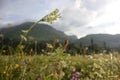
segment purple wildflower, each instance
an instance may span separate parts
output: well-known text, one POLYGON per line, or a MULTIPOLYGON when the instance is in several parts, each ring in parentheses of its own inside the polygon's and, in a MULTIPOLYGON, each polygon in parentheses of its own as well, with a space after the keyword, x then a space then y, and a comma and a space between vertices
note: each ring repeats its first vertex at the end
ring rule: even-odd
POLYGON ((79 72, 77 72, 73 74, 71 80, 79 80, 77 79, 81 77, 81 73, 79 72))

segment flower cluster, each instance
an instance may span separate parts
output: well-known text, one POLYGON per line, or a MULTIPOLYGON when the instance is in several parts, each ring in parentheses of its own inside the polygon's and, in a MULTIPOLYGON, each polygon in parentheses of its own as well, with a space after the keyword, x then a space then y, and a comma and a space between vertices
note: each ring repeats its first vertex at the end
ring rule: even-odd
POLYGON ((79 80, 77 79, 81 77, 81 73, 79 72, 75 72, 72 76, 71 80, 79 80))
POLYGON ((74 67, 72 67, 71 70, 73 72, 72 77, 70 80, 77 80, 81 77, 81 73, 80 72, 76 72, 76 68, 74 67))
POLYGON ((59 11, 60 10, 56 9, 49 14, 42 18, 40 21, 45 22, 52 23, 57 20, 57 19, 61 17, 59 13, 59 11))

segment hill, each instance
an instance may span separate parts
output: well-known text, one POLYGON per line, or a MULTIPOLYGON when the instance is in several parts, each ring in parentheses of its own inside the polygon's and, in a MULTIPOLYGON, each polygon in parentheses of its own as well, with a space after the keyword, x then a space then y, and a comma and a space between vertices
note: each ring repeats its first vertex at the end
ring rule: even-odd
MULTIPOLYGON (((69 37, 65 34, 64 33, 64 32, 59 31, 55 29, 51 26, 50 25, 41 23, 42 24, 37 24, 30 32, 28 35, 28 40, 32 40, 36 41, 34 40, 39 41, 48 41, 56 39, 62 40, 66 38, 67 37, 69 37)), ((18 25, 6 28, 2 28, 0 32, 4 35, 4 38, 7 38, 15 40, 19 40, 20 39, 20 35, 24 33, 21 32, 21 30, 25 30, 29 28, 32 24, 35 24, 32 22, 28 22, 18 25)))
POLYGON ((79 39, 79 40, 75 42, 78 44, 82 44, 86 46, 91 45, 91 40, 93 40, 93 44, 96 44, 100 46, 104 46, 105 43, 106 45, 106 46, 111 48, 120 47, 120 34, 115 35, 105 34, 90 34, 92 35, 88 35, 79 39))

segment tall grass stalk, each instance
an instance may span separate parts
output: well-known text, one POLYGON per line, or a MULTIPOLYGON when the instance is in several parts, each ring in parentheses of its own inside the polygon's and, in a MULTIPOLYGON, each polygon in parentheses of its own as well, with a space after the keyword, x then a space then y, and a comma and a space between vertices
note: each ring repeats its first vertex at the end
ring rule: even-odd
POLYGON ((60 18, 59 10, 57 9, 56 9, 49 14, 45 16, 33 24, 26 30, 22 30, 23 34, 22 33, 20 42, 17 47, 17 51, 18 51, 22 52, 24 47, 23 45, 22 47, 22 43, 25 41, 27 41, 27 37, 29 33, 38 23, 43 22, 53 23, 55 21, 59 18, 60 18))

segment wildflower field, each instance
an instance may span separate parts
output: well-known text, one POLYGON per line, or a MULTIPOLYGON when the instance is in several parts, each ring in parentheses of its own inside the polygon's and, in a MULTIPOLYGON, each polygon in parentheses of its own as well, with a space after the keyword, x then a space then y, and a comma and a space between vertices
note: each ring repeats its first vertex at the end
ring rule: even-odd
POLYGON ((80 55, 71 56, 67 54, 64 53, 64 55, 36 55, 32 56, 20 55, 16 55, 6 56, 0 55, 0 80, 119 80, 120 78, 120 55, 116 53, 107 54, 103 54, 89 55, 84 57, 80 55))
POLYGON ((25 45, 21 44, 24 42, 27 42, 27 36, 28 34, 35 26, 37 24, 40 22, 47 22, 51 23, 60 17, 60 14, 58 14, 59 10, 57 8, 56 10, 49 14, 44 17, 38 21, 34 24, 30 26, 30 28, 26 30, 22 30, 23 34, 21 34, 21 40, 17 47, 14 50, 11 46, 10 49, 11 54, 13 51, 13 54, 7 55, 2 55, 1 53, 6 51, 3 50, 2 48, 0 51, 1 51, 0 55, 0 80, 120 80, 120 54, 116 52, 111 53, 107 54, 103 53, 95 54, 91 53, 91 55, 85 55, 85 53, 82 54, 84 55, 77 54, 73 51, 71 51, 75 53, 74 56, 73 56, 68 53, 66 53, 66 49, 68 44, 68 40, 67 39, 62 47, 62 45, 56 48, 55 49, 55 45, 52 45, 48 44, 48 48, 51 50, 46 51, 44 55, 44 53, 37 55, 36 52, 33 52, 34 55, 29 55, 24 51, 25 45))

